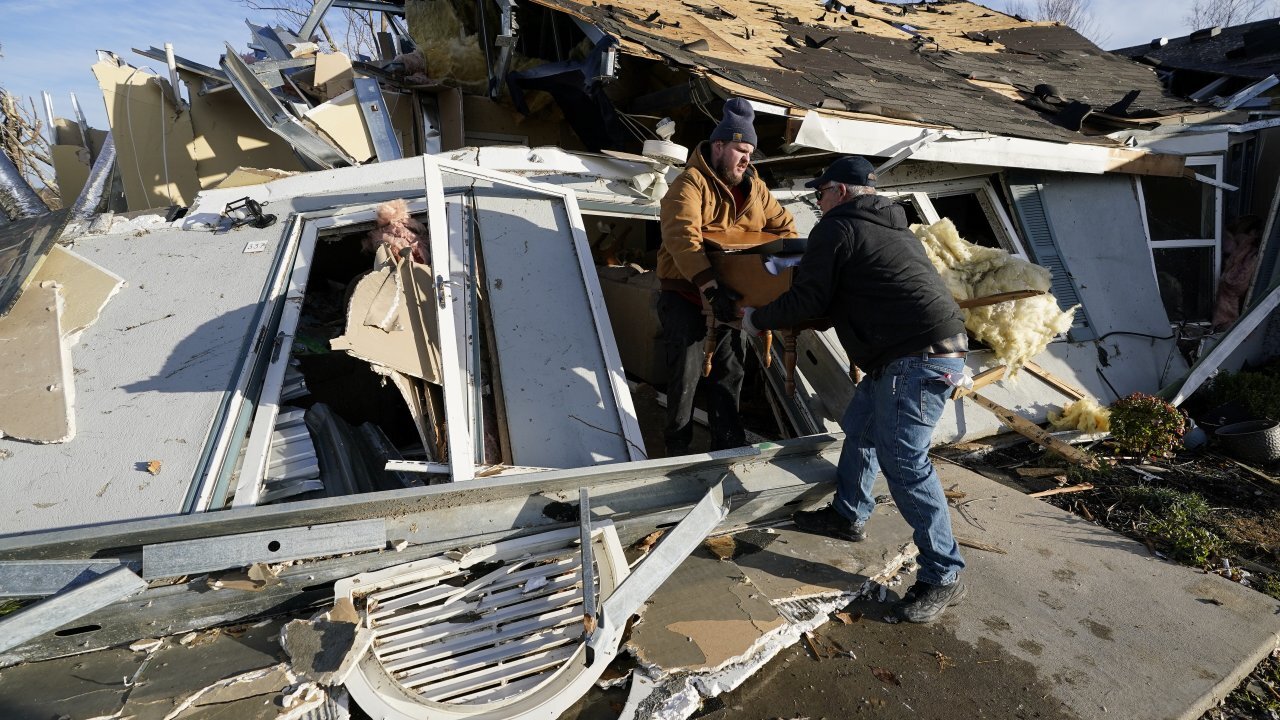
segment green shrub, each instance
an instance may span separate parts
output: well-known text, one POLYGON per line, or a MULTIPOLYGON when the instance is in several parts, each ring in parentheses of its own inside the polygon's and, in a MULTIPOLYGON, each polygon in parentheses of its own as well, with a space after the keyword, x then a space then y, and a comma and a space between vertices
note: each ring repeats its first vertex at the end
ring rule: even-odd
POLYGON ((1241 372, 1220 371, 1214 376, 1207 389, 1206 409, 1211 409, 1229 402, 1238 403, 1259 418, 1280 419, 1280 374, 1273 369, 1263 371, 1241 372))
POLYGON ((1140 393, 1135 393, 1117 401, 1111 407, 1111 430, 1112 438, 1121 451, 1138 455, 1144 458, 1169 457, 1180 443, 1180 439, 1186 429, 1186 421, 1181 411, 1162 399, 1140 393))
POLYGON ((1123 489, 1121 495, 1141 508, 1141 512, 1150 519, 1146 522, 1146 531, 1164 542, 1172 559, 1192 566, 1204 567, 1226 550, 1226 542, 1212 530, 1208 521, 1210 507, 1204 498, 1198 494, 1183 492, 1171 488, 1140 485, 1123 489))

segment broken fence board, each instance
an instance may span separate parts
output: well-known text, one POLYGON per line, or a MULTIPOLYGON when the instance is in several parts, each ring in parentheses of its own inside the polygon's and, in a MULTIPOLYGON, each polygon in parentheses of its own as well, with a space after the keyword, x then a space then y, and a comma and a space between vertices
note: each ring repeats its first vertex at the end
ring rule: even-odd
POLYGON ((378 519, 291 528, 247 534, 212 537, 186 541, 143 546, 143 577, 149 579, 180 576, 247 566, 260 562, 271 563, 381 549, 386 546, 387 538, 384 520, 378 519))
POLYGON ((0 619, 0 651, 8 650, 65 625, 121 599, 137 594, 147 588, 147 583, 126 567, 120 567, 103 575, 89 583, 55 596, 0 619))
POLYGON ((0 561, 0 597, 28 598, 52 595, 87 583, 119 567, 126 566, 135 571, 141 569, 141 563, 118 560, 43 560, 39 561, 0 561))

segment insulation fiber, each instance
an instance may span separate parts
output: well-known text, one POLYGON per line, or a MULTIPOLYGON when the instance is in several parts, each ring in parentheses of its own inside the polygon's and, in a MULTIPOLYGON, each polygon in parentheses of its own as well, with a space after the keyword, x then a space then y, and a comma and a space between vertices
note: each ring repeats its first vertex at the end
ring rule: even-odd
POLYGON ((1048 419, 1054 428, 1063 430, 1072 429, 1090 433, 1110 431, 1110 410, 1100 406, 1095 399, 1086 397, 1069 405, 1062 411, 1049 410, 1048 419))
POLYGON ((971 244, 962 239, 951 220, 944 218, 930 226, 914 225, 910 228, 924 244, 928 256, 957 301, 1021 290, 1043 290, 1043 295, 962 310, 966 327, 971 335, 991 348, 998 363, 1006 365, 1011 375, 1017 372, 1026 362, 1045 350, 1051 340, 1071 327, 1075 309, 1061 311, 1054 297, 1049 294, 1051 275, 1047 269, 1012 256, 1004 250, 971 244))

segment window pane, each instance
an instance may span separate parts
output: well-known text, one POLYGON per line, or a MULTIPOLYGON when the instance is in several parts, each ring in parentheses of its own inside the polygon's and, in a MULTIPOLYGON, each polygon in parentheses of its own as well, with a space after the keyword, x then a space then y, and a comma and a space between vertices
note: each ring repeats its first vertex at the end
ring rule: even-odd
MULTIPOLYGON (((1214 211, 1215 189, 1207 184, 1188 179, 1149 176, 1142 179, 1147 218, 1152 240, 1211 239, 1215 237, 1214 226, 1214 211)), ((1196 170, 1213 170, 1212 166, 1196 170)))
POLYGON ((939 216, 951 219, 963 239, 971 243, 992 248, 1002 248, 989 219, 975 193, 970 192, 961 194, 930 198, 939 216))
POLYGON ((1208 322, 1211 318, 1213 303, 1213 284, 1214 248, 1209 247, 1154 249, 1153 254, 1162 301, 1171 322, 1208 322))

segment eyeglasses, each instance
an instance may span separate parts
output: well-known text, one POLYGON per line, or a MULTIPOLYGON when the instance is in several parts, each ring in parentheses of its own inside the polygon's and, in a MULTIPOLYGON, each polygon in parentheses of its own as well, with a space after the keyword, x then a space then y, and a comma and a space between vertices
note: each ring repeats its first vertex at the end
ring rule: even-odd
POLYGON ((815 199, 820 202, 822 200, 824 193, 836 189, 836 185, 827 185, 829 186, 817 188, 815 191, 815 199))

